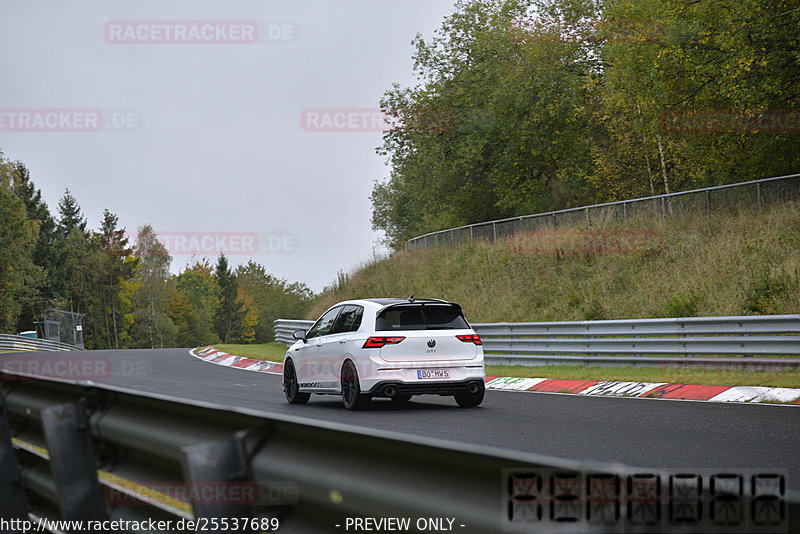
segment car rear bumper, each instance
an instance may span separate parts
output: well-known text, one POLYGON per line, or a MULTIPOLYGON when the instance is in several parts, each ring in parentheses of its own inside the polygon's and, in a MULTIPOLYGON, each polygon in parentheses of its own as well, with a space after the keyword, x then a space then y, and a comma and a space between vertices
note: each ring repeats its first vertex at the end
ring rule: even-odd
POLYGON ((376 397, 388 397, 386 390, 391 387, 395 388, 396 395, 411 395, 428 394, 451 395, 457 393, 469 391, 470 386, 476 387, 481 390, 485 390, 485 378, 478 377, 471 379, 459 381, 415 382, 406 382, 390 380, 379 382, 363 393, 372 395, 376 397))
POLYGON ((408 362, 386 362, 378 358, 373 358, 369 365, 357 368, 362 391, 369 392, 381 391, 389 384, 395 385, 402 394, 421 394, 425 393, 436 394, 440 392, 444 394, 451 394, 455 391, 463 391, 471 381, 480 381, 482 388, 485 381, 484 355, 480 354, 471 360, 463 361, 451 361, 435 360, 408 362), (450 376, 433 378, 422 378, 418 373, 430 370, 437 370, 446 371, 450 376))

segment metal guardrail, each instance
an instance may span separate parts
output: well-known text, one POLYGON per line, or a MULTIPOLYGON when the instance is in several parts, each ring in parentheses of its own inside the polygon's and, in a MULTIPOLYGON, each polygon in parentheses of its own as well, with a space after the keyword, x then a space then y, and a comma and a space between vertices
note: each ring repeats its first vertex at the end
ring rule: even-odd
POLYGON ((7 351, 65 351, 80 350, 76 347, 65 343, 36 338, 30 338, 22 336, 4 334, 0 334, 0 352, 7 351))
POLYGON ((406 249, 458 244, 478 240, 494 241, 518 233, 580 225, 592 225, 594 221, 623 220, 643 214, 654 214, 663 217, 710 212, 716 209, 729 209, 738 204, 760 207, 787 201, 800 199, 800 173, 750 181, 640 198, 605 203, 471 224, 428 233, 408 240, 405 245, 406 249))
POLYGON ((273 322, 275 335, 274 340, 277 342, 289 345, 293 344, 296 340, 292 337, 292 333, 297 330, 302 329, 308 330, 314 323, 314 321, 308 320, 277 319, 273 322))
MULTIPOLYGON (((506 365, 550 365, 557 364, 619 366, 652 366, 767 369, 800 369, 800 315, 776 315, 772 316, 742 316, 548 322, 514 323, 475 323, 471 325, 481 337, 487 363, 506 365)), ((290 344, 294 342, 290 334, 295 330, 309 327, 314 321, 277 319, 274 323, 276 341, 290 344)))
POLYGON ((171 532, 205 530, 304 532, 352 532, 354 518, 411 518, 412 526, 399 531, 518 532, 721 532, 711 521, 720 521, 719 503, 740 513, 726 522, 724 532, 757 532, 759 517, 769 520, 770 531, 788 532, 800 525, 800 500, 796 491, 781 486, 779 495, 759 493, 753 477, 786 477, 780 468, 753 473, 727 469, 716 476, 739 476, 737 493, 721 492, 706 472, 688 479, 689 485, 701 483, 701 491, 685 493, 697 513, 697 521, 675 521, 676 505, 684 506, 674 487, 688 483, 685 469, 678 473, 564 459, 399 434, 283 415, 195 402, 83 382, 55 381, 4 373, 0 377, 0 518, 23 520, 137 521, 145 524, 119 523, 114 530, 171 532), (452 528, 432 528, 418 519, 454 519, 452 528), (148 520, 171 522, 154 527, 148 520), (172 499, 161 498, 168 489, 172 499))

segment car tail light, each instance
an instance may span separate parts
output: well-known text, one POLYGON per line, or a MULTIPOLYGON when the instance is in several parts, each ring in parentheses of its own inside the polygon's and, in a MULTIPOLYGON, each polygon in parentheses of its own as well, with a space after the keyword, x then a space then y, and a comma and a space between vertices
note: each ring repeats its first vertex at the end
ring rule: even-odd
POLYGON ((362 348, 379 348, 385 345, 390 344, 398 344, 406 338, 403 336, 398 336, 396 337, 371 337, 367 339, 362 348))
POLYGON ((482 345, 482 342, 478 334, 475 335, 461 335, 455 336, 461 341, 467 343, 473 343, 476 345, 482 345))

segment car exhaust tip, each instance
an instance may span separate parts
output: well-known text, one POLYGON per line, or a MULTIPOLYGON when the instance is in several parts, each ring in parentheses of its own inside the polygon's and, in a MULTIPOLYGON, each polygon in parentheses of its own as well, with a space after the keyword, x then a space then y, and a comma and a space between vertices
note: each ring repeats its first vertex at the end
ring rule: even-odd
POLYGON ((478 392, 480 388, 478 384, 476 383, 470 383, 468 387, 468 391, 470 394, 474 394, 478 392))
POLYGON ((397 394, 397 390, 396 386, 390 385, 384 389, 384 394, 388 397, 393 397, 397 394))

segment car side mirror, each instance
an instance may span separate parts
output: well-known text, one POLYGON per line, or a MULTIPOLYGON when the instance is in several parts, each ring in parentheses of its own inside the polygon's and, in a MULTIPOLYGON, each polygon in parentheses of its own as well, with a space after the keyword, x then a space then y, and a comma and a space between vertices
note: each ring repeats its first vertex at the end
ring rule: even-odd
POLYGON ((301 329, 299 330, 294 331, 292 335, 295 340, 302 340, 304 343, 307 342, 307 335, 306 330, 301 329))

